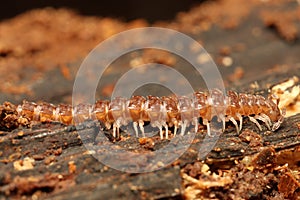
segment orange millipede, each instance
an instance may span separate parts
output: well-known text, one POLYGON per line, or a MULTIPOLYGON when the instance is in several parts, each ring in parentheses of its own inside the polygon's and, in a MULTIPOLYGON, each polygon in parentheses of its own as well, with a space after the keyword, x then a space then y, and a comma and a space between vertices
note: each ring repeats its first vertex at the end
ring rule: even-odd
POLYGON ((76 123, 80 123, 88 119, 98 120, 105 124, 106 129, 113 128, 113 137, 119 137, 119 130, 122 125, 126 125, 130 122, 133 122, 133 127, 137 138, 139 130, 145 137, 144 122, 150 122, 153 127, 158 127, 161 139, 163 139, 163 127, 166 133, 166 138, 168 138, 168 127, 174 127, 174 137, 180 126, 181 130, 180 134, 184 135, 186 128, 191 124, 195 126, 195 133, 198 129, 198 120, 202 117, 203 124, 207 126, 208 135, 211 135, 210 124, 213 117, 215 117, 222 122, 224 131, 226 122, 231 121, 236 128, 238 134, 242 128, 243 117, 248 117, 261 131, 262 128, 258 121, 262 121, 269 130, 275 131, 283 121, 285 112, 278 108, 279 99, 273 95, 269 95, 268 99, 260 95, 247 94, 230 91, 225 96, 219 89, 214 89, 209 92, 195 92, 191 98, 184 96, 177 97, 175 96, 166 97, 147 96, 146 98, 142 96, 134 96, 129 99, 119 97, 115 98, 111 101, 101 100, 92 105, 88 104, 80 104, 74 107, 62 104, 56 106, 48 103, 37 103, 25 101, 22 104, 17 106, 16 110, 18 117, 25 118, 29 120, 45 122, 50 121, 57 121, 67 125, 76 123))

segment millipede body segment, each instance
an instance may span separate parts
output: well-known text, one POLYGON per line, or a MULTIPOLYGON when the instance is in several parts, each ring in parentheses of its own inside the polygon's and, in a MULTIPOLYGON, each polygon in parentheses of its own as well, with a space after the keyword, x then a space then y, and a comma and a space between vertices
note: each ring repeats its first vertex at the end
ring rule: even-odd
POLYGON ((159 127, 160 136, 163 140, 163 129, 165 129, 166 137, 168 139, 168 127, 174 127, 174 136, 181 127, 180 134, 184 135, 187 127, 191 125, 195 125, 195 133, 198 129, 199 118, 202 118, 203 124, 207 126, 207 132, 211 136, 210 124, 214 116, 223 124, 223 130, 224 132, 226 122, 231 121, 235 126, 237 132, 241 132, 243 117, 248 117, 262 131, 259 121, 262 121, 268 129, 274 131, 278 129, 284 118, 284 113, 278 107, 279 99, 271 95, 268 98, 258 95, 247 94, 230 91, 225 96, 219 89, 214 89, 209 92, 195 92, 191 98, 184 96, 177 97, 175 96, 164 97, 148 96, 146 98, 142 96, 134 96, 129 99, 118 97, 111 101, 101 100, 92 105, 88 104, 80 104, 74 107, 62 104, 56 106, 48 103, 36 103, 25 101, 20 105, 16 106, 16 112, 19 118, 28 120, 45 122, 50 121, 57 121, 66 124, 77 124, 89 119, 101 121, 107 129, 113 129, 113 137, 119 137, 119 130, 122 125, 128 125, 131 121, 137 137, 140 131, 145 137, 144 122, 150 122, 153 127, 159 127))

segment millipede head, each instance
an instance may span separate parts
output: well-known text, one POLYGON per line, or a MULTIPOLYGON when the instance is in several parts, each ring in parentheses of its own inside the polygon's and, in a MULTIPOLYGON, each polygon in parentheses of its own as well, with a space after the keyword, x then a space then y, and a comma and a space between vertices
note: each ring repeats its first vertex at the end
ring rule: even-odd
POLYGON ((284 109, 281 111, 281 115, 278 119, 278 121, 274 123, 272 127, 272 131, 274 131, 278 129, 283 122, 284 121, 284 117, 286 114, 286 109, 284 109))
POLYGON ((270 118, 271 120, 277 122, 275 121, 280 121, 283 116, 278 106, 279 102, 278 96, 277 98, 275 95, 269 95, 268 100, 267 98, 266 102, 269 107, 268 112, 266 113, 270 118))

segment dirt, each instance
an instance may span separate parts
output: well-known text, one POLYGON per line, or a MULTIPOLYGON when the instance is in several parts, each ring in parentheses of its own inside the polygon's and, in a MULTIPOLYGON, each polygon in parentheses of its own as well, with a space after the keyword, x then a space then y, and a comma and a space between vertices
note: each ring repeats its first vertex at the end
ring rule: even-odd
POLYGON ((216 171, 211 171, 209 167, 205 164, 200 162, 196 162, 192 164, 189 164, 182 169, 183 179, 183 183, 185 187, 185 191, 184 194, 186 199, 194 199, 198 198, 211 199, 286 199, 284 198, 293 199, 297 199, 300 191, 299 183, 296 179, 297 175, 292 174, 287 166, 276 166, 276 155, 274 149, 268 148, 255 155, 245 158, 238 164, 234 166, 229 170, 220 168, 216 171), (210 184, 204 185, 205 181, 210 184), (252 160, 249 163, 248 160, 252 160))

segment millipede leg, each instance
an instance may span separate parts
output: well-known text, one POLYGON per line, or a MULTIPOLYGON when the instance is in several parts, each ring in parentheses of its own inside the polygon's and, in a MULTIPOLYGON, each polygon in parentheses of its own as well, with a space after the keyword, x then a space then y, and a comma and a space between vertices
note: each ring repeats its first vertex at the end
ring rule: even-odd
POLYGON ((270 118, 268 118, 270 117, 265 114, 261 113, 260 115, 264 118, 265 118, 267 122, 269 125, 270 126, 272 126, 272 123, 270 118))
POLYGON ((262 131, 262 129, 259 123, 254 117, 248 116, 250 120, 251 121, 256 124, 260 131, 262 131))
POLYGON ((222 120, 222 132, 224 132, 226 127, 226 126, 225 122, 226 124, 225 119, 223 116, 221 120, 222 120))
POLYGON ((139 126, 142 133, 142 136, 145 137, 145 136, 144 125, 143 127, 144 123, 143 121, 139 121, 139 126))
POLYGON ((117 138, 115 137, 119 138, 120 136, 120 123, 118 120, 114 122, 113 125, 113 137, 114 137, 117 138))
POLYGON ((178 127, 177 124, 174 124, 174 138, 176 136, 178 127))
POLYGON ((284 120, 284 116, 281 116, 278 121, 274 123, 272 127, 272 131, 273 131, 277 130, 280 126, 280 125, 284 120))
POLYGON ((120 128, 121 127, 117 126, 117 138, 120 138, 120 128))
POLYGON ((181 127, 181 136, 183 136, 184 135, 187 124, 187 122, 188 121, 184 120, 181 127))
POLYGON ((269 131, 271 129, 269 124, 267 120, 267 119, 262 116, 258 115, 257 115, 253 118, 260 120, 264 122, 268 129, 269 131))
POLYGON ((208 136, 211 136, 210 125, 209 121, 206 125, 207 127, 207 132, 208 136))
POLYGON ((194 118, 195 129, 195 133, 199 132, 198 131, 198 119, 196 118, 194 118))
POLYGON ((162 126, 159 126, 160 138, 163 139, 163 137, 162 126))
POLYGON ((116 126, 117 125, 113 124, 113 137, 116 138, 116 126))
POLYGON ((168 138, 168 125, 163 126, 165 127, 166 137, 167 140, 168 138))
POLYGON ((235 125, 238 135, 240 131, 237 121, 232 117, 230 117, 229 120, 235 125))
POLYGON ((243 117, 239 114, 235 115, 238 117, 239 121, 239 131, 243 130, 242 129, 243 117))
POLYGON ((137 128, 138 124, 137 122, 133 122, 133 127, 137 138, 138 136, 138 126, 137 128))

